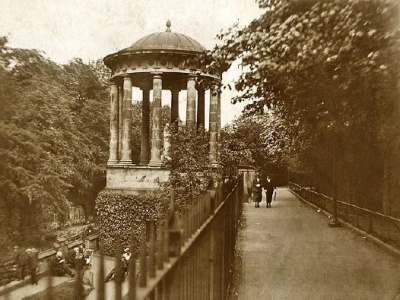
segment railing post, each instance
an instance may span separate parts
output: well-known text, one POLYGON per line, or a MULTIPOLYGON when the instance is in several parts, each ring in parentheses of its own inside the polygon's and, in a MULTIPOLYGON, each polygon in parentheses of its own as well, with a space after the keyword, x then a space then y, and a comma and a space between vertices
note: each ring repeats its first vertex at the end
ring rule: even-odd
POLYGON ((174 216, 172 228, 169 229, 169 238, 168 242, 169 248, 169 252, 172 257, 175 257, 180 256, 181 252, 182 242, 183 238, 182 237, 182 233, 180 227, 179 221, 176 213, 175 212, 174 216))
POLYGON ((215 275, 216 271, 215 262, 216 252, 215 254, 216 247, 215 242, 216 244, 215 238, 216 240, 215 227, 215 220, 212 220, 210 235, 209 242, 210 240, 209 247, 209 270, 210 268, 209 277, 209 299, 212 300, 216 299, 215 295, 215 291, 214 289, 216 276, 215 275))
POLYGON ((164 238, 163 224, 161 220, 159 220, 158 225, 157 234, 158 248, 156 254, 157 252, 157 268, 158 270, 162 270, 164 266, 164 241, 165 243, 164 238))
POLYGON ((50 264, 49 271, 49 275, 47 281, 46 298, 46 300, 53 300, 53 274, 52 267, 50 264))
POLYGON ((152 221, 149 223, 150 227, 150 231, 149 250, 149 276, 150 278, 154 278, 156 275, 156 267, 155 248, 155 242, 156 236, 155 223, 156 222, 152 221))
POLYGON ((142 287, 146 287, 147 283, 147 257, 147 243, 146 238, 147 240, 146 233, 146 223, 143 229, 142 227, 141 235, 140 246, 140 267, 139 286, 142 287))
POLYGON ((136 298, 136 252, 135 245, 134 236, 132 233, 130 241, 130 250, 131 256, 129 260, 128 268, 129 268, 128 272, 129 276, 129 284, 128 299, 131 300, 135 300, 136 298))
POLYGON ((105 277, 104 266, 104 256, 102 251, 100 251, 100 259, 99 274, 97 283, 98 287, 97 292, 97 299, 100 300, 104 300, 105 298, 105 286, 104 281, 105 277))
MULTIPOLYGON (((163 240, 164 240, 162 252, 163 252, 163 261, 166 263, 170 262, 169 261, 169 242, 170 244, 169 237, 169 230, 168 223, 169 219, 168 218, 164 220, 163 233, 163 240)), ((175 215, 177 214, 175 213, 174 213, 175 215)))
POLYGON ((117 261, 116 262, 116 272, 114 276, 115 286, 115 299, 117 300, 121 300, 122 298, 122 284, 123 276, 124 276, 121 263, 122 249, 121 241, 118 237, 117 242, 116 249, 116 253, 115 253, 117 261))

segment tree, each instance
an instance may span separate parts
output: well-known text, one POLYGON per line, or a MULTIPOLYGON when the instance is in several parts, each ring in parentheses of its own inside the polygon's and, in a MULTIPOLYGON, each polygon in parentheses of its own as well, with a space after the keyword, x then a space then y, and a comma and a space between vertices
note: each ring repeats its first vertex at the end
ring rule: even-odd
POLYGON ((93 211, 96 194, 105 184, 105 170, 104 163, 107 159, 108 147, 108 95, 107 88, 97 77, 97 69, 101 69, 98 63, 87 65, 77 58, 64 66, 58 65, 42 56, 40 51, 7 47, 7 40, 3 38, 0 41, 0 102, 2 107, 0 122, 0 208, 3 213, 0 218, 2 241, 7 244, 12 239, 16 242, 36 242, 41 239, 38 236, 53 219, 56 214, 58 221, 65 221, 70 201, 84 206, 88 215, 93 211), (22 241, 14 240, 17 235, 21 237, 22 241))
POLYGON ((232 102, 250 100, 247 109, 249 113, 264 113, 268 107, 283 121, 290 139, 290 148, 311 173, 310 184, 327 193, 332 193, 332 153, 337 152, 337 167, 339 171, 340 199, 379 211, 395 201, 394 196, 381 195, 385 173, 395 177, 388 193, 397 196, 399 191, 394 186, 399 180, 388 165, 399 162, 387 163, 386 153, 398 145, 399 125, 392 125, 398 117, 398 103, 399 62, 395 58, 400 54, 398 20, 399 3, 395 1, 375 0, 353 1, 282 0, 278 1, 258 1, 267 12, 244 28, 233 27, 218 36, 223 43, 201 59, 206 62, 210 72, 221 72, 226 70, 234 60, 240 59, 243 71, 235 86, 240 93, 232 102))
POLYGON ((170 147, 168 153, 165 157, 164 161, 166 166, 170 171, 169 179, 167 185, 175 190, 176 197, 175 202, 177 207, 181 209, 193 204, 200 194, 206 189, 213 178, 213 172, 208 169, 209 161, 209 151, 208 136, 206 132, 203 128, 197 128, 194 126, 186 126, 179 124, 172 124, 170 127, 170 147))

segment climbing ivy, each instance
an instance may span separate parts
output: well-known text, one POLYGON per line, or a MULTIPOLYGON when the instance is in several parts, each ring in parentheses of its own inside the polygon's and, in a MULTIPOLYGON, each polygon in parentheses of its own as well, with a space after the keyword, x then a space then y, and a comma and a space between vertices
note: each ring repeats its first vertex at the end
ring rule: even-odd
POLYGON ((169 202, 168 191, 160 190, 153 193, 145 193, 136 195, 130 194, 125 194, 121 192, 104 190, 98 194, 96 201, 96 207, 100 228, 99 232, 100 236, 100 245, 105 254, 112 255, 115 253, 116 241, 117 236, 124 247, 128 246, 132 234, 137 248, 138 250, 140 233, 147 222, 153 221, 157 222, 165 217, 169 202))

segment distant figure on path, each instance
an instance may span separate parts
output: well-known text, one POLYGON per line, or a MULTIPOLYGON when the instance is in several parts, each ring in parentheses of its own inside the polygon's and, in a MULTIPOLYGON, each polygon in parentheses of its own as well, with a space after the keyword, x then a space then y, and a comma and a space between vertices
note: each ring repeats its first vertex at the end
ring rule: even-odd
POLYGON ((27 271, 28 265, 28 256, 26 252, 22 249, 21 250, 18 246, 14 246, 13 258, 14 262, 17 266, 17 274, 18 280, 23 280, 25 277, 27 271))
POLYGON ((34 248, 30 249, 27 249, 26 251, 28 255, 28 267, 31 278, 31 284, 33 285, 37 285, 38 283, 37 273, 39 265, 38 251, 34 248))
POLYGON ((271 208, 272 197, 275 189, 276 189, 270 177, 271 176, 267 176, 267 178, 266 183, 264 189, 265 187, 266 193, 266 200, 267 202, 266 207, 269 208, 267 207, 271 208))
POLYGON ((262 198, 262 188, 259 177, 258 179, 257 177, 253 186, 253 188, 252 195, 253 193, 253 199, 255 203, 255 207, 258 208, 259 208, 259 202, 261 202, 262 198))

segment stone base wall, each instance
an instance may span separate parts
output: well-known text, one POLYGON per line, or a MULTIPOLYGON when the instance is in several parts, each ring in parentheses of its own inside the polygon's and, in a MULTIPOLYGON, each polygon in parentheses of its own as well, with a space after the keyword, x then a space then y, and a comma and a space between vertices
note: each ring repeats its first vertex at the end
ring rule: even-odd
POLYGON ((140 166, 128 165, 107 165, 107 177, 106 190, 120 190, 129 191, 135 193, 135 192, 148 191, 155 190, 159 188, 160 183, 168 181, 169 171, 163 168, 153 168, 140 166))

